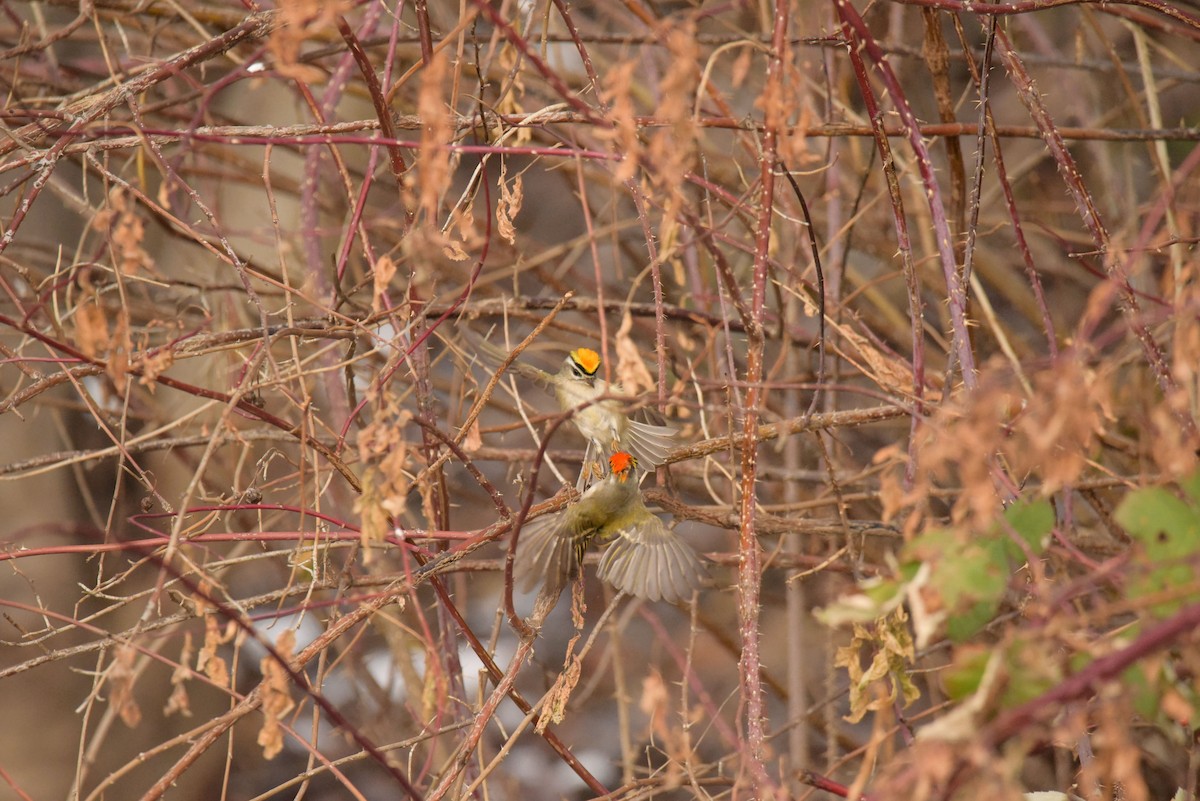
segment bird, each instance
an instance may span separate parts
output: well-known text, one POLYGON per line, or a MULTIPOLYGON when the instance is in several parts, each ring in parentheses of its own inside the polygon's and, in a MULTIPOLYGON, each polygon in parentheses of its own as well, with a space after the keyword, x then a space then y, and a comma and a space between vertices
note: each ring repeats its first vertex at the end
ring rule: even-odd
MULTIPOLYGON (((604 456, 619 451, 629 452, 648 468, 652 469, 664 464, 679 430, 656 419, 655 413, 647 409, 639 410, 640 420, 629 416, 620 398, 624 394, 620 385, 608 382, 598 375, 601 364, 600 354, 590 348, 580 347, 570 351, 564 359, 559 371, 553 374, 530 365, 517 362, 512 366, 519 374, 552 390, 562 412, 573 411, 572 422, 588 442, 579 484, 580 490, 597 454, 604 456)), ((504 361, 504 354, 488 342, 484 348, 490 358, 504 361)))
POLYGON ((587 549, 594 545, 608 545, 597 572, 599 578, 619 590, 647 600, 675 603, 690 597, 704 577, 705 569, 696 551, 646 507, 636 476, 638 461, 630 452, 618 450, 609 456, 609 475, 588 488, 578 502, 555 514, 533 520, 521 531, 514 562, 515 583, 525 593, 533 589, 542 580, 557 593, 578 573, 587 549))

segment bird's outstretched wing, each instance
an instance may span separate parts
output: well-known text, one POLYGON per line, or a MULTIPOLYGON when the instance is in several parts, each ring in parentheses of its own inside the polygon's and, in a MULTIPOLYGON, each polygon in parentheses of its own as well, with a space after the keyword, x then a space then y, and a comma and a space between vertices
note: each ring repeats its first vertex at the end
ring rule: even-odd
POLYGON ((566 515, 562 512, 539 518, 524 525, 521 531, 514 563, 514 585, 522 592, 530 592, 543 580, 561 582, 558 586, 563 586, 577 568, 576 548, 566 525, 566 515))
MULTIPOLYGON (((500 368, 508 358, 509 352, 477 335, 470 334, 468 340, 475 350, 474 354, 481 365, 494 372, 500 368)), ((552 374, 529 364, 516 360, 507 369, 514 372, 524 378, 534 382, 547 391, 552 391, 552 374)))
POLYGON ((679 431, 669 425, 647 422, 640 419, 630 418, 620 444, 622 448, 631 452, 636 456, 644 469, 650 470, 664 463, 668 454, 676 444, 675 438, 679 431))
POLYGON ((672 603, 687 599, 700 584, 706 572, 697 554, 678 534, 666 528, 656 516, 650 515, 644 519, 621 529, 605 552, 598 569, 598 577, 618 589, 651 601, 663 600, 672 603))

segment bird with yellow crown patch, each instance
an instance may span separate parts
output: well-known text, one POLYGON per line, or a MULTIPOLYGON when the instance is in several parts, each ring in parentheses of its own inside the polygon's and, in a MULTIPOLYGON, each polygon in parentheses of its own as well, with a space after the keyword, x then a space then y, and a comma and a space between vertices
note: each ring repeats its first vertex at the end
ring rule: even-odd
POLYGON ((577 575, 587 549, 594 545, 608 545, 597 572, 598 577, 615 588, 647 600, 664 600, 673 603, 689 598, 703 578, 704 568, 695 551, 645 506, 636 476, 637 459, 627 452, 618 450, 609 457, 609 474, 586 491, 578 502, 557 513, 536 519, 522 529, 514 562, 515 584, 525 592, 544 580, 551 592, 559 593, 569 579, 577 575))
MULTIPOLYGON (((552 374, 527 364, 515 363, 512 367, 520 374, 552 389, 562 412, 574 411, 572 422, 589 443, 580 478, 580 489, 594 459, 619 451, 630 452, 645 468, 652 469, 664 463, 678 432, 674 427, 649 419, 653 414, 648 410, 642 410, 643 419, 634 419, 627 414, 620 398, 623 394, 622 387, 599 376, 601 361, 599 354, 592 349, 581 347, 568 352, 558 373, 552 374)), ((482 348, 493 359, 500 358, 494 347, 485 343, 482 348)))
POLYGON ((568 354, 559 373, 551 380, 556 397, 563 411, 576 409, 573 420, 579 431, 604 454, 620 450, 630 452, 649 468, 654 468, 663 463, 672 446, 677 430, 671 427, 634 419, 626 414, 618 398, 623 392, 619 385, 609 383, 599 376, 600 358, 596 351, 586 348, 577 348, 568 354))

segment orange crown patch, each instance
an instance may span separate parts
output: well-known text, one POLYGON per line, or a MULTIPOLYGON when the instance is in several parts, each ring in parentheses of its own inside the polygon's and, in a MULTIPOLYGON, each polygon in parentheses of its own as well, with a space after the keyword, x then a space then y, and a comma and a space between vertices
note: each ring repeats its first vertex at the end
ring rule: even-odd
POLYGON ((580 366, 589 376, 595 374, 599 367, 600 363, 600 356, 593 350, 586 348, 579 348, 570 352, 570 356, 574 362, 580 366))
POLYGON ((609 458, 609 463, 612 474, 619 476, 622 481, 625 479, 625 475, 632 470, 636 466, 637 462, 633 456, 627 452, 621 451, 616 451, 609 458))

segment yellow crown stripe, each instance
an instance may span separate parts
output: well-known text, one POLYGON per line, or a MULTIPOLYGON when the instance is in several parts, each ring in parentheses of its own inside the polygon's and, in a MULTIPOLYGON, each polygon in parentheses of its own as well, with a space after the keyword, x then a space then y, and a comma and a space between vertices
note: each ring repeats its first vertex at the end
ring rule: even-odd
POLYGON ((586 348, 578 348, 570 353, 572 360, 577 364, 589 375, 595 374, 599 367, 600 363, 600 358, 598 353, 593 350, 586 348))

